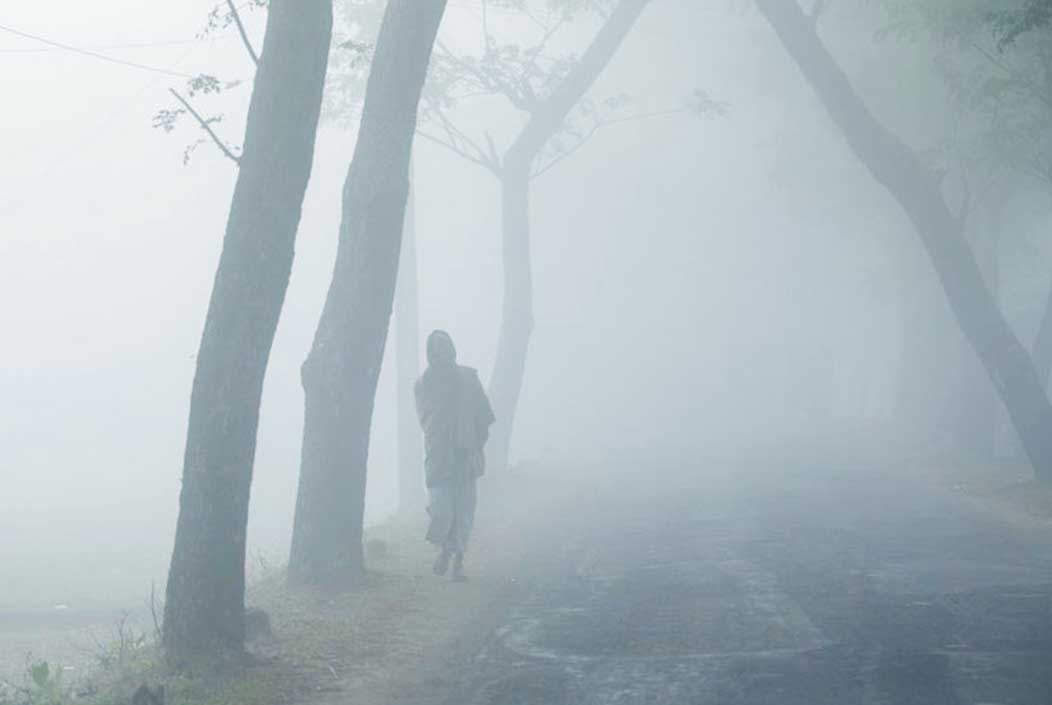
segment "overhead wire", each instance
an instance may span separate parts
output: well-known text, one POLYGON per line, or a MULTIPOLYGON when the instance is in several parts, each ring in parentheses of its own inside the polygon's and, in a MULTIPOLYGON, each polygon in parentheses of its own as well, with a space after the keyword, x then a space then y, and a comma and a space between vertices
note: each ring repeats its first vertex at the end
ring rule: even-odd
MULTIPOLYGON (((106 114, 104 118, 67 148, 47 162, 45 166, 27 180, 31 183, 37 183, 79 153, 97 144, 103 135, 107 133, 116 121, 141 100, 144 95, 161 81, 163 76, 171 76, 190 79, 192 75, 175 70, 161 69, 131 62, 116 60, 116 64, 129 64, 136 69, 149 69, 151 73, 158 74, 158 78, 149 82, 128 99, 106 114)), ((0 202, 0 208, 6 216, 11 216, 31 200, 25 195, 30 189, 23 187, 21 197, 10 195, 0 202)), ((93 54, 91 50, 81 51, 79 47, 74 47, 16 30, 14 34, 25 35, 32 39, 55 45, 55 50, 62 50, 93 54)), ((182 42, 191 46, 177 58, 175 66, 179 66, 195 51, 207 42, 200 40, 182 42)), ((11 31, 9 27, 0 24, 0 29, 11 31)), ((108 62, 112 57, 105 57, 108 62)))
POLYGON ((60 42, 4 25, 0 23, 0 30, 10 34, 42 43, 55 48, 61 49, 107 62, 141 70, 147 71, 179 78, 190 79, 192 75, 165 68, 149 65, 117 58, 88 49, 78 47, 60 42))
MULTIPOLYGON (((51 160, 29 180, 32 184, 39 182, 78 153, 96 144, 112 125, 162 79, 158 78, 145 85, 130 98, 111 111, 95 126, 74 143, 51 160)), ((40 51, 68 51, 112 63, 165 76, 192 79, 193 75, 170 69, 127 61, 99 54, 93 49, 74 46, 0 24, 0 30, 28 39, 46 44, 51 48, 40 51)), ((191 45, 177 60, 175 66, 182 64, 194 51, 208 42, 201 38, 194 40, 178 40, 167 42, 155 42, 109 47, 110 50, 157 45, 180 44, 191 45)), ((23 187, 21 196, 10 196, 0 202, 0 210, 9 217, 30 201, 25 194, 30 190, 23 187)), ((253 0, 247 0, 236 7, 240 10, 251 4, 253 0)), ((213 8, 222 8, 221 4, 212 4, 213 8)), ((20 50, 7 50, 9 54, 20 50)))
MULTIPOLYGON (((164 40, 158 41, 115 44, 79 47, 81 49, 89 51, 102 51, 133 50, 185 45, 202 43, 202 39, 196 38, 192 39, 164 40)), ((0 49, 0 54, 29 54, 46 53, 62 51, 69 51, 65 46, 46 46, 31 48, 10 48, 0 49)))

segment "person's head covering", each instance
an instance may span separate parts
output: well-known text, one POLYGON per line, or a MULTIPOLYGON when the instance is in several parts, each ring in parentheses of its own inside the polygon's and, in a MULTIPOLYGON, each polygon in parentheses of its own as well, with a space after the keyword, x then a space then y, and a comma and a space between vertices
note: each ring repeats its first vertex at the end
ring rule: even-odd
POLYGON ((451 337, 445 330, 435 330, 429 336, 427 342, 427 357, 429 365, 434 366, 452 366, 456 364, 456 350, 451 337))

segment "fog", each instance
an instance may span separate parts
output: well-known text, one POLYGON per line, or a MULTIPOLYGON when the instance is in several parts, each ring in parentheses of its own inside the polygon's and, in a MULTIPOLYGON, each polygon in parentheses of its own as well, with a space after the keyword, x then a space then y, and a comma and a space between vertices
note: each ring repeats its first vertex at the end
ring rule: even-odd
MULTIPOLYGON (((992 397, 993 462, 1027 462, 1011 421, 958 325, 915 228, 894 198, 865 168, 752 2, 654 0, 588 95, 631 96, 626 120, 600 128, 582 148, 534 181, 530 209, 535 322, 507 473, 526 477, 533 467, 610 461, 640 466, 659 458, 736 460, 802 456, 822 468, 896 457, 954 456, 969 453, 952 434, 956 410, 980 393, 992 397), (713 115, 679 110, 695 90, 723 106, 713 115), (932 360, 907 382, 918 350, 932 360), (923 399, 908 413, 903 397, 923 399)), ((183 150, 202 135, 188 119, 167 134, 150 123, 185 80, 0 32, 0 71, 4 86, 0 183, 0 297, 4 302, 0 377, 0 608, 81 603, 142 605, 152 585, 163 586, 172 550, 195 364, 238 169, 207 142, 183 164, 183 150)), ((289 287, 266 373, 252 482, 248 542, 249 563, 288 559, 303 437, 304 394, 300 378, 334 269, 344 176, 355 149, 357 122, 323 114, 289 287)), ((436 327, 450 331, 462 362, 490 379, 501 321, 501 185, 493 175, 429 141, 416 139, 413 161, 421 341, 436 327)), ((202 101, 224 139, 241 144, 254 70, 232 26, 196 40, 213 2, 163 4, 100 0, 90 3, 4 2, 0 25, 112 57, 190 76, 204 71, 241 84, 202 101)), ((936 154, 965 121, 946 84, 940 41, 880 36, 888 20, 877 2, 831 2, 820 34, 876 118, 922 155, 936 154)), ((1039 327, 1049 287, 1047 190, 1011 182, 1000 228, 998 301, 1013 331, 1028 349, 1039 327)), ((398 506, 394 325, 377 391, 369 453, 366 525, 385 522, 398 506)), ((465 132, 507 147, 523 117, 497 99, 460 100, 449 112, 465 132)), ((478 44, 477 2, 452 1, 439 34, 444 45, 469 53, 478 44)), ((948 158, 937 155, 951 206, 994 180, 983 175, 963 186, 948 158)), ((598 25, 584 16, 559 35, 561 45, 579 55, 598 25)), ((248 33, 260 43, 267 11, 243 11, 248 33)), ((493 9, 496 32, 522 27, 493 9)))

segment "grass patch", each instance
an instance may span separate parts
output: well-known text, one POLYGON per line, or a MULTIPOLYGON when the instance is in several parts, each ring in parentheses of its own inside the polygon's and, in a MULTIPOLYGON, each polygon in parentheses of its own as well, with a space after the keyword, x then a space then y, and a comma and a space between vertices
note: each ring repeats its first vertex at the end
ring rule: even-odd
MULTIPOLYGON (((135 694, 146 685, 152 694, 164 687, 164 705, 285 705, 312 700, 323 694, 342 691, 357 684, 386 677, 393 666, 402 664, 399 657, 418 651, 417 638, 428 639, 433 635, 400 632, 399 625, 408 620, 424 621, 422 591, 426 590, 420 575, 430 564, 430 552, 421 539, 419 527, 397 525, 370 531, 371 572, 355 589, 336 592, 287 584, 284 571, 262 563, 255 568, 245 600, 254 614, 264 614, 262 629, 251 629, 246 661, 212 672, 175 673, 166 667, 159 644, 158 606, 151 601, 154 622, 145 628, 130 618, 121 619, 104 638, 92 638, 90 666, 71 670, 54 663, 28 657, 23 675, 14 682, 0 682, 0 705, 139 705, 135 694)), ((155 705, 160 701, 148 698, 141 705, 155 705)))

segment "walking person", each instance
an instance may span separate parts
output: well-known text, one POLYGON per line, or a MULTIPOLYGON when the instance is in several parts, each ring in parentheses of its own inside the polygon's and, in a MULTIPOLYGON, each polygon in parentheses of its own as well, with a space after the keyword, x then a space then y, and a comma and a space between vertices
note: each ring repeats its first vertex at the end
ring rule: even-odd
POLYGON ((483 449, 495 418, 476 369, 457 365, 456 351, 451 336, 444 331, 436 330, 429 337, 427 343, 428 367, 415 385, 417 413, 425 436, 425 468, 429 499, 428 512, 431 518, 426 539, 440 549, 432 570, 438 575, 446 575, 452 562, 452 579, 465 582, 464 557, 473 526, 477 499, 477 479, 483 475, 485 465, 483 449))

